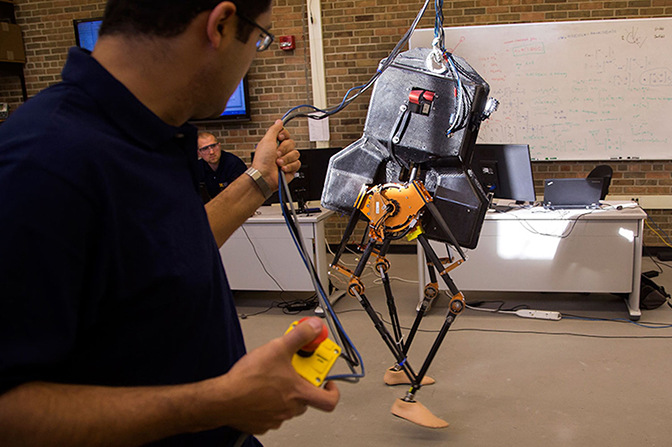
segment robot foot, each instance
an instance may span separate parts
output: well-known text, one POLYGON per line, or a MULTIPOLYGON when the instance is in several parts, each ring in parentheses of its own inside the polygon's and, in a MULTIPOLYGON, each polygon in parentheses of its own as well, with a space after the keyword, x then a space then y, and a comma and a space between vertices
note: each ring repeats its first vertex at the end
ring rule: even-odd
MULTIPOLYGON (((384 377, 384 381, 388 386, 401 385, 410 385, 411 383, 407 376, 402 370, 396 371, 393 367, 389 367, 385 373, 384 377)), ((421 382, 422 386, 430 385, 435 383, 434 379, 428 376, 424 376, 421 382)))
POLYGON ((433 415, 430 410, 420 403, 416 401, 410 402, 405 401, 400 398, 396 400, 391 409, 391 413, 396 416, 426 428, 445 428, 449 426, 449 423, 433 415))

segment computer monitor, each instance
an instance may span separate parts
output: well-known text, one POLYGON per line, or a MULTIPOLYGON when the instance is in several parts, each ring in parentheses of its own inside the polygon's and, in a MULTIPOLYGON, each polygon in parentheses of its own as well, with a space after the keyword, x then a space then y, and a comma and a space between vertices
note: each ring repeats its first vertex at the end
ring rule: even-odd
POLYGON ((529 146, 522 144, 475 144, 471 165, 472 169, 486 192, 492 192, 495 198, 514 200, 518 202, 536 202, 536 197, 530 155, 529 146))
MULTIPOLYGON (((337 148, 303 149, 299 150, 301 165, 294 178, 289 184, 290 191, 292 195, 293 200, 298 203, 299 209, 305 208, 306 202, 320 201, 330 158, 343 149, 339 147, 337 148)), ((279 202, 277 193, 275 194, 263 204, 268 205, 279 202)), ((252 153, 252 158, 254 157, 254 153, 252 153)))
MULTIPOLYGON (((217 117, 199 120, 192 120, 195 124, 209 122, 223 123, 242 122, 250 120, 249 88, 246 75, 231 96, 223 112, 217 117)), ((102 18, 94 18, 92 19, 77 19, 73 21, 75 33, 76 45, 92 52, 98 37, 99 29, 102 23, 102 18)))

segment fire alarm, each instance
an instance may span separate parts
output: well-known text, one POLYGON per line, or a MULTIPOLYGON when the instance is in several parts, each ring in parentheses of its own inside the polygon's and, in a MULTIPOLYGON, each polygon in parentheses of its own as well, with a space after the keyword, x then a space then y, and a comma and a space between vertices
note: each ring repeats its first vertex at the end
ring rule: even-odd
POLYGON ((279 45, 281 50, 289 51, 295 49, 295 38, 292 34, 288 36, 280 36, 279 39, 279 45))

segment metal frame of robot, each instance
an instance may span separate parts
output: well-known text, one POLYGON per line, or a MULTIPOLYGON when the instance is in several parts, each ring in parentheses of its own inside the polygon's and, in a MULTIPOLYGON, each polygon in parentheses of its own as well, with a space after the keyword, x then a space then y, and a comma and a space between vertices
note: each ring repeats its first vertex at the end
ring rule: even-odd
MULTIPOLYGON (((347 293, 358 300, 395 358, 395 371, 402 371, 408 378, 411 386, 402 401, 412 403, 416 402, 414 398, 450 327, 465 307, 464 297, 448 273, 466 261, 466 257, 460 245, 422 181, 418 180, 423 163, 413 163, 402 165, 395 155, 394 145, 399 142, 406 129, 410 112, 403 107, 387 143, 392 158, 403 168, 398 182, 370 185, 363 185, 355 202, 346 228, 331 267, 348 278, 347 293), (392 242, 408 235, 417 239, 423 247, 429 268, 430 282, 425 288, 423 300, 417 311, 415 319, 407 337, 403 336, 388 273, 390 264, 386 256, 392 242), (418 372, 413 369, 407 358, 410 347, 424 317, 438 293, 437 271, 451 293, 448 311, 441 328, 418 372), (374 253, 376 257, 375 267, 382 280, 392 327, 392 336, 366 296, 361 278, 368 261, 374 253), (459 255, 458 259, 446 258, 440 259, 430 245, 428 237, 420 224, 421 217, 426 212, 430 213, 437 225, 443 240, 453 246, 459 255), (360 247, 363 253, 356 267, 351 271, 339 262, 357 223, 361 218, 368 221, 367 232, 360 247)), ((462 167, 469 161, 461 160, 462 167)), ((486 119, 489 113, 478 120, 486 119)))
POLYGON ((420 181, 416 180, 417 168, 413 168, 408 182, 404 184, 391 183, 369 187, 364 186, 358 198, 333 261, 330 267, 350 278, 346 292, 357 299, 372 321, 384 341, 394 356, 396 361, 395 370, 403 370, 411 383, 411 387, 403 399, 408 402, 413 401, 415 393, 421 388, 421 384, 451 325, 464 308, 465 304, 463 295, 450 277, 449 272, 466 261, 466 256, 455 239, 450 229, 433 202, 431 196, 420 181), (450 291, 452 296, 444 322, 418 373, 414 371, 407 359, 407 354, 424 316, 429 309, 432 301, 438 294, 438 285, 435 271, 430 267, 430 282, 425 288, 424 298, 418 310, 412 327, 404 341, 388 274, 390 263, 385 257, 392 242, 404 236, 416 228, 420 213, 426 209, 431 213, 460 255, 458 260, 439 258, 433 249, 424 233, 420 232, 416 236, 425 251, 428 264, 436 269, 450 291), (392 323, 394 338, 389 332, 365 295, 361 276, 370 257, 374 252, 377 256, 375 266, 381 277, 385 292, 388 309, 392 323), (363 254, 353 272, 339 263, 341 257, 358 221, 363 215, 369 220, 367 241, 363 246, 363 254), (376 202, 382 211, 375 213, 376 202), (407 209, 407 213, 401 214, 400 209, 407 209), (446 267, 444 261, 451 262, 446 267))

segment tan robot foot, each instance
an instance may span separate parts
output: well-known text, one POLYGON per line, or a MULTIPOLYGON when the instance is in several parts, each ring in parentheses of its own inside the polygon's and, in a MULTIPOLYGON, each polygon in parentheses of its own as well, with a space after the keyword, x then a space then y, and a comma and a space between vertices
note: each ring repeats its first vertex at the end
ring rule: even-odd
MULTIPOLYGON (((399 385, 410 385, 411 383, 405 373, 401 370, 396 370, 392 367, 387 369, 384 376, 384 383, 390 386, 399 385)), ((421 382, 421 386, 431 385, 435 383, 435 380, 428 376, 424 376, 421 382)))
POLYGON ((396 399, 391 409, 391 413, 396 416, 407 420, 421 426, 429 428, 445 428, 449 426, 449 423, 433 415, 430 410, 420 403, 416 401, 410 402, 405 401, 399 398, 400 399, 396 399))

